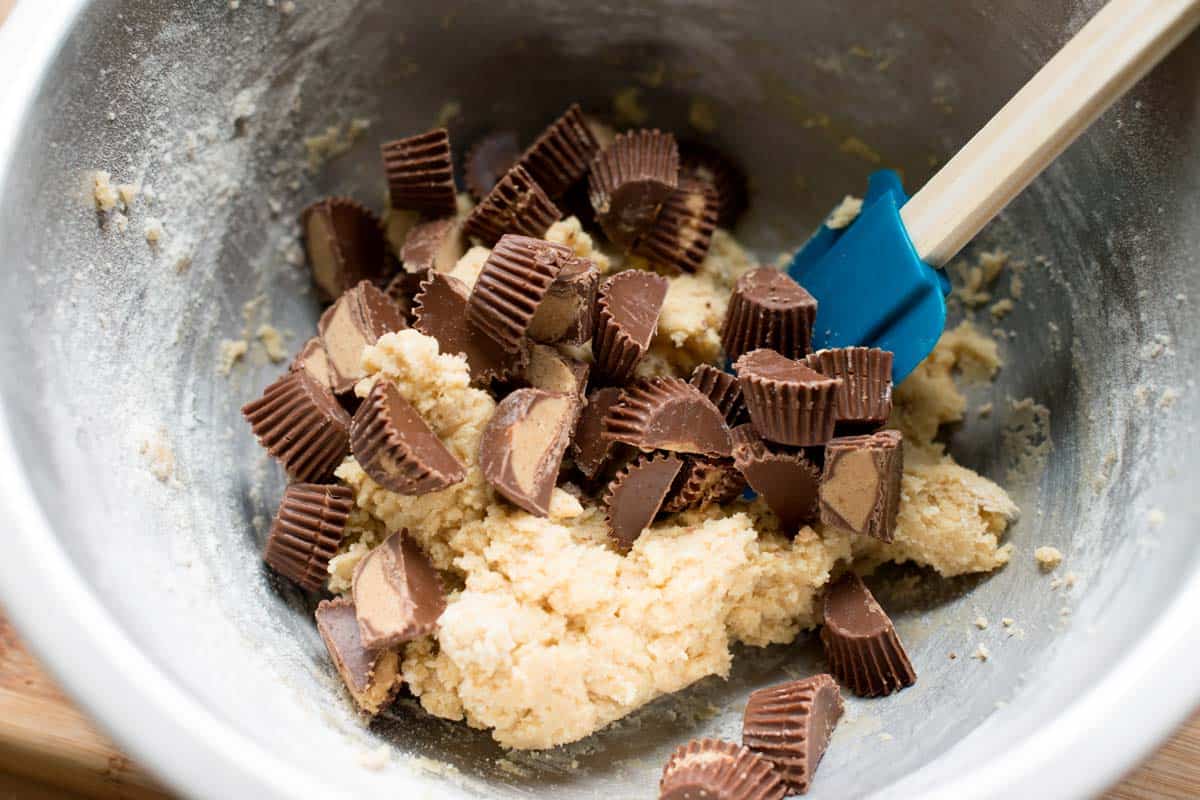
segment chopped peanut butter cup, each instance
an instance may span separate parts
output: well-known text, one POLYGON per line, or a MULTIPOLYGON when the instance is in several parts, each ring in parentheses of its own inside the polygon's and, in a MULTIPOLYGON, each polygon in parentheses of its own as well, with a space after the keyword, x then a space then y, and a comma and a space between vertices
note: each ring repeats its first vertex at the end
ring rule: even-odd
POLYGON ((509 171, 471 212, 464 223, 464 231, 491 248, 504 234, 515 234, 536 237, 541 237, 552 224, 561 218, 561 212, 526 170, 518 164, 509 171))
POLYGON ((322 600, 315 613, 317 627, 338 672, 358 707, 368 715, 376 714, 391 702, 403 683, 398 650, 385 648, 369 649, 363 646, 354 603, 344 596, 330 600, 322 600))
POLYGON ((522 378, 530 387, 577 397, 582 403, 586 390, 590 364, 571 357, 548 345, 534 344, 530 347, 530 357, 522 378))
POLYGON ((724 416, 728 424, 733 425, 746 421, 747 413, 737 377, 709 364, 700 364, 694 370, 688 381, 712 401, 724 416))
POLYGON ((387 295, 368 281, 363 281, 347 291, 322 314, 318 323, 318 331, 328 359, 334 391, 339 394, 350 391, 358 380, 366 375, 361 362, 363 347, 374 344, 386 333, 405 329, 407 325, 400 310, 387 295))
POLYGON ((388 273, 389 266, 387 248, 378 217, 374 213, 355 201, 344 197, 330 197, 309 205, 301 214, 301 227, 313 281, 322 300, 330 301, 363 280, 381 281, 388 273))
POLYGON ((540 304, 567 261, 574 258, 572 250, 567 246, 525 236, 506 234, 499 241, 486 260, 470 295, 468 306, 468 319, 486 335, 494 339, 508 352, 517 352, 522 348, 526 333, 540 304))
POLYGON ((825 462, 820 488, 820 510, 822 523, 890 543, 893 539, 899 509, 903 462, 902 434, 892 429, 868 435, 835 438, 828 442, 825 453, 825 462))
POLYGON ((660 781, 659 800, 783 800, 787 793, 785 785, 769 761, 741 745, 712 739, 699 739, 681 746, 672 753, 666 764, 660 781))
POLYGON ((844 705, 837 682, 829 674, 820 674, 803 680, 792 681, 758 690, 750 695, 743 717, 743 745, 772 763, 790 790, 802 794, 808 791, 814 774, 829 743, 832 733, 844 711, 844 705))
POLYGON ((827 589, 824 600, 824 624, 821 630, 821 638, 832 673, 841 684, 859 696, 872 697, 886 695, 916 683, 916 675, 891 621, 860 578, 855 573, 847 573, 827 589))
POLYGON ((289 372, 266 388, 261 398, 245 405, 241 410, 264 449, 281 464, 293 479, 303 482, 314 482, 328 477, 349 451, 349 432, 350 418, 327 387, 320 384, 305 370, 289 372))
POLYGON ((717 224, 725 228, 731 228, 748 206, 748 184, 744 173, 732 160, 715 148, 695 141, 680 142, 680 182, 686 179, 700 181, 710 185, 714 188, 717 198, 718 215, 717 224))
POLYGON ((806 359, 808 366, 827 376, 841 380, 842 384, 837 394, 837 422, 858 425, 881 425, 888 420, 892 409, 892 375, 893 353, 876 348, 852 347, 850 348, 824 349, 811 354, 806 359))
POLYGON ((469 291, 462 281, 443 273, 429 273, 414 301, 414 326, 419 332, 437 339, 441 353, 461 353, 467 360, 472 382, 479 385, 486 385, 494 379, 505 379, 519 374, 527 362, 529 351, 522 349, 514 353, 501 348, 500 344, 470 323, 468 317, 469 291))
POLYGON ((609 411, 620 399, 622 392, 618 387, 607 387, 593 391, 588 395, 587 404, 582 411, 572 438, 572 455, 576 468, 589 480, 593 480, 600 476, 613 460, 614 451, 628 447, 615 442, 604 434, 604 421, 609 411))
POLYGON ((597 373, 609 383, 624 384, 633 374, 635 368, 646 352, 657 328, 659 317, 669 284, 665 278, 643 270, 628 270, 614 275, 603 282, 598 293, 596 307, 597 322, 592 344, 597 373))
POLYGON ((466 474, 464 467, 450 452, 413 407, 390 382, 380 377, 353 417, 350 432, 351 451, 365 472, 382 487, 402 495, 419 495, 442 490, 463 480, 466 474))
POLYGON ((514 391, 499 403, 481 438, 480 453, 480 467, 489 484, 498 492, 519 507, 538 516, 548 516, 549 504, 564 454, 574 428, 580 405, 576 397, 527 388, 514 391))
POLYGON ((683 466, 683 462, 679 457, 669 454, 643 454, 618 473, 610 483, 604 497, 610 534, 621 552, 628 552, 638 537, 654 521, 683 466))
POLYGON ((734 464, 754 491, 760 495, 778 518, 782 534, 792 536, 805 524, 816 521, 819 514, 818 497, 821 475, 820 469, 801 451, 777 452, 769 448, 749 424, 736 427, 732 432, 734 464))
POLYGON ((722 331, 722 345, 728 359, 732 362, 745 353, 758 348, 772 349, 789 358, 804 358, 811 349, 812 331, 817 309, 816 300, 797 283, 780 270, 761 266, 740 276, 732 293, 722 331))
POLYGON ((693 181, 681 182, 680 187, 665 200, 655 220, 633 246, 632 252, 660 266, 692 274, 698 270, 709 250, 717 218, 717 196, 711 186, 693 181))
POLYGON ((746 481, 733 463, 726 459, 720 459, 704 456, 688 456, 678 479, 662 509, 666 512, 673 513, 695 508, 702 509, 710 505, 729 502, 740 496, 746 486, 746 481))
POLYGON ((447 606, 440 579, 430 560, 406 531, 402 530, 391 535, 367 554, 354 568, 352 594, 363 645, 368 648, 392 647, 432 633, 436 630, 437 621, 447 606))
POLYGON ((626 386, 618 403, 610 409, 605 420, 605 435, 611 439, 646 450, 660 449, 674 452, 729 456, 731 452, 730 433, 723 416, 713 403, 695 387, 679 378, 649 378, 626 386))
POLYGON ((656 130, 641 130, 617 135, 612 144, 597 155, 591 165, 590 178, 590 196, 599 224, 611 241, 624 248, 631 248, 642 234, 648 231, 658 215, 662 205, 678 187, 679 151, 673 135, 656 130))
POLYGON ((594 137, 578 104, 573 104, 563 115, 548 126, 521 156, 519 162, 551 198, 559 198, 574 184, 583 178, 599 149, 599 145, 594 137))
POLYGON ((328 576, 328 563, 336 554, 344 536, 348 516, 354 505, 352 489, 339 485, 298 483, 287 486, 272 525, 264 550, 264 561, 280 574, 306 590, 315 591, 322 589, 328 576))
POLYGON ((466 249, 461 220, 451 217, 419 223, 413 227, 406 238, 401 251, 401 259, 404 271, 411 274, 419 274, 427 271, 448 272, 464 254, 466 249))
POLYGON ((521 152, 516 132, 506 130, 493 132, 482 138, 469 148, 464 159, 463 169, 465 181, 468 191, 476 201, 482 200, 505 174, 518 162, 521 152))
POLYGON ((841 382, 812 370, 805 363, 787 358, 772 350, 758 349, 742 355, 734 366, 750 417, 755 429, 767 440, 790 446, 810 446, 823 444, 833 436, 836 417, 836 398, 841 382))
POLYGON ((319 336, 314 336, 308 340, 290 364, 289 369, 293 371, 298 370, 305 370, 320 384, 332 390, 333 378, 328 359, 319 336))
POLYGON ((600 273, 590 259, 572 257, 566 261, 537 308, 527 330, 530 339, 547 344, 565 344, 582 345, 592 337, 595 324, 595 303, 600 280, 600 273))
POLYGON ((428 132, 383 144, 381 150, 392 208, 418 211, 432 217, 453 216, 456 211, 456 193, 453 175, 453 162, 449 136, 446 128, 438 128, 428 132))

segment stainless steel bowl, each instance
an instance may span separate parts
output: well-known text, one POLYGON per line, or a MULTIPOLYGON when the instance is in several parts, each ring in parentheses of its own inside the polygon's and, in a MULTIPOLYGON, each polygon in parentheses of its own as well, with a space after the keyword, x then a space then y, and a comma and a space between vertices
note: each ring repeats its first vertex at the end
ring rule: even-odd
MULTIPOLYGON (((304 269, 291 264, 297 210, 326 191, 382 198, 375 144, 447 117, 455 140, 466 143, 500 119, 529 134, 575 98, 599 113, 634 86, 649 123, 682 130, 712 114, 715 140, 738 155, 754 178, 754 211, 739 233, 766 258, 803 240, 815 221, 880 162, 901 167, 914 188, 1098 7, 1095 1, 856 2, 635 2, 341 2, 242 0, 236 10, 225 0, 24 1, 0 34, 0 353, 0 494, 7 520, 0 586, 4 605, 65 686, 133 752, 184 793, 204 797, 393 796, 426 786, 431 796, 646 797, 664 756, 676 743, 700 734, 735 736, 746 691, 819 661, 812 643, 741 653, 730 681, 710 680, 572 748, 538 757, 501 753, 483 733, 428 718, 409 704, 368 730, 346 708, 300 595, 272 580, 256 556, 283 479, 258 451, 236 410, 282 368, 266 362, 257 343, 227 378, 216 373, 222 339, 239 339, 267 321, 302 338, 317 314, 304 269), (134 203, 125 233, 99 224, 88 180, 96 169, 154 188, 134 203), (347 153, 309 170, 304 138, 361 116, 373 122, 347 153), (142 236, 148 216, 162 220, 167 234, 155 249, 142 236)), ((1079 797, 1104 787, 1166 735, 1200 699, 1197 436, 1200 278, 1200 41, 1194 36, 1015 202, 983 238, 1028 262, 1024 297, 1002 328, 1014 331, 997 384, 974 389, 973 402, 994 401, 997 412, 951 434, 958 458, 1009 485, 1022 508, 1013 563, 996 575, 946 584, 894 574, 881 578, 922 677, 917 686, 888 701, 853 702, 812 796, 1079 797), (1008 400, 1028 397, 1050 407, 1052 445, 1045 470, 1019 470, 1008 400), (1042 543, 1063 549, 1076 586, 1052 591, 1031 557, 1042 543), (1007 638, 996 620, 1013 616, 1025 637, 1007 638), (982 641, 993 654, 985 663, 964 657, 982 641), (985 632, 970 625, 980 612, 993 622, 985 632)))

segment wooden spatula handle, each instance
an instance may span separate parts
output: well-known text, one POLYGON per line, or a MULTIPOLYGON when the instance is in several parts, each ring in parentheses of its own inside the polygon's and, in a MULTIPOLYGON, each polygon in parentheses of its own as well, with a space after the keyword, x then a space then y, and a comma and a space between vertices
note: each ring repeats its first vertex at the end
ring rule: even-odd
POLYGON ((903 207, 900 214, 921 259, 935 267, 945 264, 1083 131, 1120 96, 1157 63, 1200 22, 1200 0, 1111 0, 934 176, 903 207))

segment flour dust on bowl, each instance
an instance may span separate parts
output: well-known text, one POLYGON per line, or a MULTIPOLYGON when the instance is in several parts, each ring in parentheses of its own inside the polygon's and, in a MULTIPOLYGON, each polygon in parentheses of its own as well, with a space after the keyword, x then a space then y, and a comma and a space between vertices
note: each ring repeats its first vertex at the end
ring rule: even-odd
MULTIPOLYGON (((260 551, 286 479, 261 451, 238 415, 311 335, 319 312, 296 222, 301 208, 331 193, 383 207, 378 144, 445 124, 459 150, 503 123, 527 141, 573 102, 614 126, 658 128, 714 144, 737 159, 751 179, 751 206, 733 234, 764 265, 797 247, 829 210, 879 167, 896 167, 915 188, 1098 8, 1093 2, 959 3, 870 4, 849 26, 838 4, 619 3, 596 7, 565 3, 189 2, 20 3, 0 37, 10 79, 0 93, 0 317, 3 502, 12 522, 0 579, 3 602, 49 668, 127 748, 184 793, 196 796, 386 796, 423 787, 434 797, 632 797, 652 794, 665 758, 680 743, 703 736, 736 740, 751 690, 825 670, 816 636, 767 647, 736 645, 728 678, 708 677, 575 743, 547 751, 503 750, 486 731, 431 715, 407 695, 369 727, 352 710, 312 621, 311 600, 261 566, 260 551)), ((1033 184, 953 265, 958 394, 946 385, 929 394, 953 458, 1004 487, 1022 513, 1004 535, 1012 556, 1002 569, 945 580, 913 567, 886 566, 868 581, 894 619, 919 678, 891 698, 847 700, 845 713, 809 793, 813 796, 1085 796, 1113 780, 1172 730, 1200 698, 1200 678, 1177 665, 1195 660, 1199 505, 1195 495, 1198 338, 1193 304, 1200 299, 1199 41, 1193 36, 1033 184), (989 381, 986 346, 956 327, 967 318, 1004 362, 989 381), (1043 545, 1065 554, 1058 569, 1044 573, 1033 555, 1043 545)), ((953 526, 932 506, 919 516, 930 531, 953 526)))

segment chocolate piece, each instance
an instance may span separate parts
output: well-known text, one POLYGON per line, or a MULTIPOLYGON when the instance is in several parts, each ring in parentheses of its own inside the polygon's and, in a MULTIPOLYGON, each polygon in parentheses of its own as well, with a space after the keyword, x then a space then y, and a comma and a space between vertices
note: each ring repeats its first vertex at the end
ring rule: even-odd
POLYGON ((587 405, 582 411, 572 439, 572 453, 576 468, 589 480, 597 478, 612 461, 615 449, 623 447, 604 434, 604 421, 609 411, 620 399, 622 392, 620 388, 608 387, 593 391, 587 398, 587 405))
POLYGON ((509 171, 471 212, 464 224, 464 231, 491 248, 504 234, 516 234, 540 238, 550 226, 561 218, 561 212, 524 168, 518 164, 509 171))
POLYGON ((751 420, 755 428, 766 440, 793 446, 809 446, 823 444, 833 436, 836 417, 836 398, 841 382, 812 370, 805 363, 787 358, 772 350, 756 349, 741 356, 734 366, 751 420))
POLYGON ((518 506, 538 516, 548 516, 549 504, 564 453, 579 412, 579 403, 576 398, 535 389, 518 389, 503 399, 483 432, 480 449, 480 467, 486 479, 499 493, 518 506))
POLYGON ((264 549, 264 561, 280 574, 308 591, 319 591, 326 583, 329 562, 337 552, 344 535, 346 522, 354 504, 352 491, 345 486, 298 483, 286 487, 264 549))
POLYGON ((840 683, 859 696, 872 697, 885 695, 915 684, 916 674, 890 619, 858 576, 853 573, 848 573, 828 588, 824 601, 824 624, 821 630, 821 638, 832 673, 840 683))
POLYGON ((438 128, 428 132, 383 144, 381 150, 392 209, 416 210, 432 217, 453 216, 456 212, 456 192, 454 180, 452 155, 448 132, 445 128, 438 128))
POLYGON ((789 358, 801 359, 810 351, 817 304, 813 297, 782 271, 773 268, 761 267, 745 273, 737 280, 729 304, 722 332, 722 345, 728 359, 732 362, 745 353, 758 348, 772 349, 789 358))
POLYGON ((391 535, 359 561, 354 570, 352 592, 363 646, 372 649, 394 646, 433 633, 446 604, 440 579, 430 560, 406 531, 402 530, 391 535))
POLYGON ((362 711, 373 716, 390 703, 402 685, 399 652, 393 649, 367 649, 362 644, 354 603, 344 596, 330 600, 322 600, 315 612, 317 628, 340 675, 355 702, 362 711))
POLYGON ((835 438, 827 443, 825 455, 825 463, 820 488, 820 510, 822 523, 890 543, 893 539, 899 509, 903 461, 902 434, 892 429, 868 435, 835 438))
POLYGON ((529 386, 549 392, 569 395, 582 399, 585 393, 590 365, 566 355, 552 347, 540 344, 533 344, 530 349, 530 358, 524 373, 524 379, 529 386))
POLYGON ((732 453, 730 435, 723 416, 713 403, 696 388, 681 379, 660 377, 637 381, 624 389, 620 401, 610 409, 605 421, 605 435, 611 439, 629 444, 644 450, 658 449, 676 452, 728 456, 732 453))
POLYGON ((402 495, 419 495, 442 490, 463 480, 466 476, 465 469, 428 426, 416 410, 389 381, 380 378, 374 385, 354 416, 350 430, 351 451, 363 470, 383 488, 402 495))
POLYGON ((807 365, 827 376, 840 379, 842 384, 838 391, 836 408, 837 422, 867 425, 881 425, 888 420, 892 409, 892 375, 893 353, 876 348, 853 347, 821 350, 809 355, 806 360, 807 365))
POLYGON ((733 454, 736 467, 746 479, 752 489, 760 495, 779 519, 781 532, 790 537, 804 525, 815 521, 819 515, 818 498, 821 475, 820 470, 802 451, 780 452, 770 449, 749 424, 736 427, 733 432, 733 454))
POLYGON ((315 482, 327 477, 349 452, 349 432, 350 418, 327 387, 320 384, 305 370, 289 372, 265 388, 261 398, 245 405, 241 410, 261 444, 274 459, 278 460, 292 478, 302 482, 315 482))
POLYGON ((381 280, 387 273, 387 247, 377 215, 358 203, 345 197, 330 197, 312 204, 302 211, 300 220, 312 278, 322 300, 331 301, 362 280, 381 280))
POLYGON ((590 129, 578 104, 573 104, 563 114, 543 131, 520 158, 520 163, 551 198, 559 198, 574 184, 583 178, 600 147, 590 129))
POLYGON ((314 336, 308 340, 289 366, 289 370, 305 370, 320 384, 332 388, 333 378, 328 359, 319 336, 314 336))
POLYGON ((523 369, 529 353, 523 349, 515 353, 506 352, 499 343, 476 328, 468 320, 469 291, 463 281, 443 273, 430 273, 415 299, 414 326, 419 332, 437 339, 442 353, 462 353, 467 360, 473 384, 486 384, 493 379, 501 379, 513 376, 523 369))
POLYGON ((518 162, 521 152, 516 132, 511 131, 497 131, 487 135, 478 141, 468 150, 464 159, 463 169, 466 186, 473 198, 478 201, 487 195, 502 176, 518 162))
POLYGON ((339 393, 350 391, 358 380, 366 375, 361 363, 363 347, 374 344, 385 333, 405 329, 407 326, 400 311, 387 295, 366 280, 343 294, 335 303, 322 314, 318 323, 318 331, 329 361, 334 392, 339 393))
POLYGON ((746 481, 735 465, 727 460, 701 456, 692 456, 687 458, 679 479, 663 507, 663 512, 674 513, 694 508, 701 509, 709 505, 729 502, 741 495, 746 486, 746 481))
POLYGON ((691 181, 681 182, 680 187, 667 198, 652 225, 637 240, 631 251, 660 266, 692 274, 698 270, 709 250, 717 218, 717 199, 715 191, 706 184, 691 181))
POLYGON ((747 419, 747 413, 738 380, 736 376, 708 364, 700 364, 694 369, 689 382, 711 400, 725 418, 728 424, 733 425, 739 424, 747 419))
POLYGON ((560 343, 578 345, 585 343, 592 337, 595 324, 595 302, 600 280, 599 271, 589 259, 571 257, 567 260, 537 308, 527 330, 527 335, 534 341, 550 344, 560 343))
POLYGON ((567 246, 525 236, 506 234, 500 239, 485 262, 471 293, 468 306, 468 319, 490 338, 495 339, 507 352, 518 352, 522 347, 526 332, 540 303, 566 262, 573 257, 573 251, 567 246))
POLYGON ((683 462, 678 456, 667 454, 643 454, 619 472, 609 485, 604 497, 610 534, 621 552, 628 552, 636 540, 651 523, 661 508, 683 466, 683 462))
POLYGON ((449 272, 466 251, 465 238, 462 233, 462 223, 457 219, 452 217, 420 223, 414 227, 406 238, 401 254, 404 271, 411 274, 419 274, 427 271, 442 272, 449 272))
POLYGON ((692 741, 676 749, 667 761, 660 781, 659 800, 783 800, 787 793, 784 783, 774 770, 770 762, 741 745, 712 739, 702 739, 692 741))
POLYGON ((748 206, 748 183, 745 175, 737 165, 717 149, 695 141, 680 142, 680 180, 688 179, 701 181, 712 186, 716 192, 718 213, 717 224, 725 228, 731 228, 748 206))
POLYGON ((624 248, 631 248, 639 237, 650 228, 663 204, 678 187, 678 148, 673 135, 656 130, 640 130, 617 135, 613 143, 598 154, 592 163, 589 178, 590 198, 600 226, 611 241, 624 248))
POLYGON ((627 270, 604 280, 598 292, 596 307, 597 322, 592 344, 597 374, 615 385, 625 383, 632 375, 638 363, 645 354, 656 331, 660 312, 668 289, 668 282, 660 276, 641 270, 627 270))
POLYGON ((838 685, 829 674, 819 674, 803 680, 792 681, 758 690, 750 695, 743 717, 743 744, 772 763, 790 791, 802 794, 806 793, 835 728, 844 711, 844 706, 838 685))

